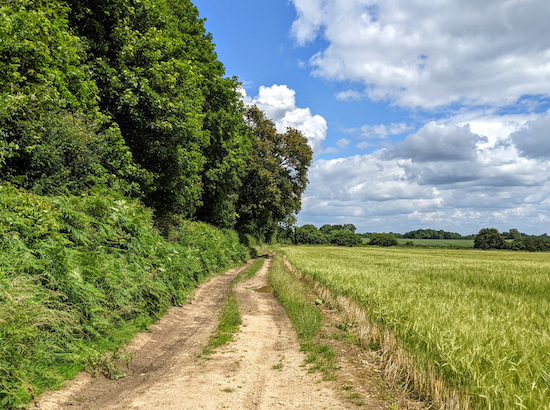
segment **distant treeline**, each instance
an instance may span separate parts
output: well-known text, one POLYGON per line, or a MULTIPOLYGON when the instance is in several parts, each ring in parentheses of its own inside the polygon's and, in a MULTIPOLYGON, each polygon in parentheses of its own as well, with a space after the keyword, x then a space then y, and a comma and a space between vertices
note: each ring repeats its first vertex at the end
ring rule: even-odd
MULTIPOLYGON (((418 229, 420 230, 411 231, 404 234, 390 232, 388 233, 396 238, 413 239, 460 239, 471 240, 475 238, 475 234, 463 236, 461 234, 453 232, 448 232, 443 230, 423 229, 418 229)), ((365 238, 370 238, 378 234, 369 232, 360 235, 365 238)))
POLYGON ((330 244, 340 246, 355 246, 362 243, 361 235, 355 234, 356 227, 352 224, 338 225, 329 225, 327 224, 318 229, 313 225, 306 225, 296 228, 294 232, 293 243, 298 244, 330 244))
POLYGON ((550 237, 545 233, 540 236, 529 236, 520 232, 516 229, 512 229, 508 232, 499 233, 496 228, 484 228, 475 236, 474 248, 486 250, 496 249, 525 251, 534 252, 541 252, 550 251, 550 237))
MULTIPOLYGON (((457 233, 442 230, 420 229, 402 234, 390 232, 386 233, 371 233, 355 234, 356 228, 353 224, 335 225, 323 225, 319 230, 313 225, 308 224, 300 227, 296 227, 293 232, 287 228, 286 237, 296 244, 309 244, 313 245, 330 244, 342 246, 355 246, 361 244, 363 238, 369 239, 368 244, 382 246, 398 246, 397 238, 409 239, 458 240, 474 240, 474 248, 487 250, 494 249, 514 250, 535 252, 540 251, 550 251, 550 237, 545 233, 539 236, 530 236, 515 229, 500 233, 496 228, 483 228, 478 234, 463 236, 457 233)), ((405 246, 414 246, 413 242, 406 242, 405 246)))

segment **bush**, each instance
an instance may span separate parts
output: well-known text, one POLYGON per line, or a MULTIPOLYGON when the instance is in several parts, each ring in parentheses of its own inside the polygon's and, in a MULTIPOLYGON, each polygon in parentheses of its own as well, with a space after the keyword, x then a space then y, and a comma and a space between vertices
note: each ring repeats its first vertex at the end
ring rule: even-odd
MULTIPOLYGON (((11 138, 18 143, 11 145, 18 147, 9 152, 10 156, 5 162, 4 178, 13 182, 22 187, 43 195, 80 194, 87 189, 97 186, 114 188, 127 195, 138 197, 142 194, 142 188, 146 189, 151 184, 152 176, 134 164, 131 153, 125 144, 117 126, 91 122, 82 114, 62 113, 48 113, 33 121, 21 121, 16 129, 10 130, 11 138)), ((7 144, 0 134, 0 147, 7 144)))
POLYGON ((474 240, 474 248, 479 249, 485 250, 498 249, 507 249, 508 247, 507 243, 496 228, 485 228, 480 230, 478 234, 474 240))
POLYGON ((368 244, 371 245, 375 245, 385 247, 394 246, 398 246, 398 242, 394 235, 388 234, 383 233, 381 234, 374 234, 371 238, 368 244))
POLYGON ((550 240, 546 238, 536 237, 523 237, 522 240, 523 249, 532 252, 539 252, 550 251, 550 240))
POLYGON ((330 243, 334 245, 341 246, 350 246, 348 247, 356 246, 362 243, 361 237, 350 230, 334 230, 336 231, 331 231, 329 239, 330 243))
POLYGON ((329 241, 326 235, 321 232, 313 225, 305 225, 301 227, 295 229, 294 242, 296 244, 328 244, 329 241))

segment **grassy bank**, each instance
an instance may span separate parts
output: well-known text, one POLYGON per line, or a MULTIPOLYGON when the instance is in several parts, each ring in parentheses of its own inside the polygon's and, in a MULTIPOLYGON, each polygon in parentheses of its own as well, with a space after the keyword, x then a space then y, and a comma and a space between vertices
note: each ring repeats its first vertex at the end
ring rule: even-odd
POLYGON ((234 232, 218 230, 206 224, 181 221, 165 227, 168 240, 154 228, 152 212, 138 203, 110 191, 91 192, 83 196, 43 197, 5 184, 0 187, 0 408, 8 408, 21 405, 43 390, 60 387, 61 383, 86 367, 98 363, 106 351, 114 351, 137 332, 156 320, 172 305, 182 304, 195 286, 208 275, 235 265, 248 256, 234 232))
POLYGON ((550 331, 548 325, 550 314, 550 258, 545 254, 411 248, 376 248, 286 247, 282 250, 300 271, 312 277, 337 295, 344 295, 361 306, 367 313, 369 319, 383 331, 391 331, 400 346, 409 353, 418 367, 439 377, 449 386, 458 390, 464 397, 463 406, 470 405, 477 409, 550 409, 550 331))

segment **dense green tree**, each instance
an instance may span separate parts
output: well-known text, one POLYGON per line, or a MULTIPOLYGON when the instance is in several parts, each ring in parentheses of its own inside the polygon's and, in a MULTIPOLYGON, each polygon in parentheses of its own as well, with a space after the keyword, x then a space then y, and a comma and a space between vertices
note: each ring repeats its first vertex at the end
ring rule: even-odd
POLYGON ((189 217, 195 216, 220 226, 232 226, 236 218, 235 203, 250 143, 243 115, 244 108, 237 92, 240 83, 234 78, 224 78, 224 66, 218 61, 211 35, 207 34, 195 6, 189 0, 67 0, 72 9, 71 21, 76 30, 87 39, 94 78, 100 90, 100 106, 120 127, 125 140, 138 163, 155 175, 154 188, 144 199, 161 214, 176 213, 189 217))
POLYGON ((279 222, 277 229, 277 241, 283 243, 289 243, 293 242, 294 236, 295 227, 297 222, 297 218, 295 214, 292 214, 287 216, 284 220, 279 222))
POLYGON ((2 178, 21 186, 45 193, 77 193, 95 185, 110 186, 136 196, 140 194, 140 186, 146 186, 149 180, 147 173, 135 166, 131 154, 125 145, 117 126, 112 124, 98 110, 98 90, 90 75, 89 67, 84 64, 86 54, 84 42, 70 31, 68 20, 69 9, 65 3, 56 0, 44 1, 14 0, 0 4, 0 167, 2 178))
POLYGON ((125 0, 107 0, 91 1, 69 0, 73 12, 71 19, 76 31, 87 39, 90 48, 89 61, 93 68, 93 75, 100 91, 100 106, 120 127, 124 138, 138 163, 154 175, 154 187, 145 200, 161 214, 176 212, 188 217, 193 215, 198 205, 202 189, 200 176, 205 162, 201 149, 208 143, 208 138, 202 128, 204 98, 200 88, 200 76, 188 56, 190 48, 179 29, 179 24, 189 23, 188 14, 180 7, 174 7, 173 13, 168 13, 167 2, 154 1, 132 2, 125 0))
POLYGON ((524 236, 526 237, 522 237, 514 239, 514 245, 516 245, 519 250, 526 250, 532 252, 539 252, 550 251, 550 239, 546 238, 542 236, 538 237, 524 236))
POLYGON ((445 230, 438 230, 438 231, 431 229, 420 229, 415 231, 411 231, 404 234, 403 237, 409 239, 462 239, 461 235, 457 233, 444 231, 445 230))
POLYGON ((202 203, 197 213, 197 218, 223 228, 233 227, 237 219, 236 204, 241 184, 241 178, 245 175, 246 161, 251 145, 252 136, 249 128, 244 120, 244 107, 236 90, 240 85, 236 78, 221 78, 221 75, 211 80, 207 89, 204 109, 205 113, 203 128, 209 135, 209 145, 202 150, 206 160, 202 177, 203 190, 202 203))
POLYGON ((385 247, 393 246, 397 246, 398 242, 396 238, 393 234, 379 233, 381 234, 375 234, 371 237, 369 241, 369 245, 375 245, 385 247))
POLYGON ((23 121, 18 124, 19 137, 17 143, 20 148, 15 156, 9 161, 3 177, 12 180, 21 186, 42 194, 71 193, 78 194, 94 186, 103 186, 115 188, 125 194, 137 197, 141 195, 141 186, 145 185, 149 179, 148 173, 135 166, 130 152, 121 136, 118 128, 114 125, 106 129, 96 122, 87 120, 86 116, 65 112, 45 113, 41 118, 31 121, 23 121))
POLYGON ((328 244, 329 242, 328 237, 324 233, 317 229, 314 225, 307 224, 300 227, 296 228, 295 232, 294 243, 297 244, 312 244, 310 245, 328 244))
POLYGON ((356 246, 362 243, 361 237, 353 232, 351 229, 344 229, 340 230, 335 230, 331 231, 329 239, 330 243, 334 245, 341 246, 356 246))
POLYGON ((252 146, 247 163, 247 173, 243 180, 243 184, 239 197, 237 210, 239 217, 236 227, 239 232, 255 234, 268 238, 274 233, 279 222, 283 221, 290 215, 297 213, 301 208, 301 198, 307 184, 307 167, 311 164, 312 152, 307 143, 307 139, 299 131, 290 128, 284 133, 278 133, 273 122, 267 118, 261 110, 254 106, 247 110, 246 117, 253 134, 252 146))
POLYGON ((356 229, 357 229, 354 224, 344 224, 343 227, 344 230, 348 230, 352 232, 353 233, 355 233, 356 229))
POLYGON ((482 228, 479 232, 474 241, 474 248, 486 250, 495 249, 506 249, 507 245, 504 239, 496 228, 482 228))
POLYGON ((518 229, 511 229, 507 232, 503 232, 502 235, 505 239, 510 239, 514 240, 516 239, 520 239, 525 236, 527 236, 527 235, 520 232, 519 231, 518 229))
POLYGON ((0 3, 0 123, 2 127, 41 116, 45 112, 58 111, 62 109, 73 111, 80 110, 88 112, 95 108, 97 100, 97 89, 93 81, 89 78, 87 69, 82 63, 84 48, 80 39, 69 31, 67 16, 69 10, 64 2, 53 0, 14 0, 0 3))
POLYGON ((320 232, 326 235, 329 235, 333 228, 332 229, 332 225, 328 224, 326 224, 320 227, 319 230, 320 232))

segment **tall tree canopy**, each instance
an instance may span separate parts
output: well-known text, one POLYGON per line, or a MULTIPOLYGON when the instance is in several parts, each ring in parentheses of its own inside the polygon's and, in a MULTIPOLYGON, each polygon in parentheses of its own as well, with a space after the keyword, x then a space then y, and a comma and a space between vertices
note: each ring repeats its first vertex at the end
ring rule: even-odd
POLYGON ((243 232, 265 235, 300 210, 302 194, 307 183, 306 172, 311 160, 311 152, 306 139, 296 129, 277 134, 274 124, 256 107, 247 109, 241 100, 238 78, 225 78, 224 67, 217 57, 211 35, 206 32, 197 8, 188 0, 12 0, 0 3, 0 179, 43 194, 80 193, 97 185, 116 189, 142 200, 160 216, 174 215, 202 220, 220 227, 237 227, 243 232))
POLYGON ((297 130, 289 128, 283 133, 278 133, 274 123, 266 117, 264 113, 255 106, 251 106, 245 114, 253 133, 252 146, 248 159, 247 173, 243 180, 243 184, 238 201, 238 210, 239 218, 236 226, 240 232, 251 233, 256 233, 268 239, 276 229, 278 224, 290 215, 299 212, 301 208, 301 198, 307 184, 307 168, 310 164, 312 157, 312 151, 307 143, 307 139, 297 130))
POLYGON ((96 184, 109 185, 122 190, 128 194, 140 195, 139 185, 146 186, 149 179, 147 173, 135 165, 116 124, 111 123, 98 109, 98 89, 90 74, 90 68, 85 63, 85 44, 69 27, 68 15, 70 11, 65 2, 53 0, 13 0, 0 5, 0 172, 3 180, 9 180, 21 186, 45 193, 60 192, 79 192, 96 184))
POLYGON ((203 23, 195 6, 187 0, 67 0, 72 9, 71 22, 81 36, 87 39, 90 63, 93 67, 93 74, 100 91, 100 107, 120 126, 123 136, 140 166, 153 173, 155 183, 144 199, 161 214, 176 212, 190 218, 198 213, 199 218, 220 226, 233 226, 236 217, 234 205, 244 167, 244 161, 250 145, 243 117, 243 107, 237 91, 239 84, 236 78, 224 78, 224 67, 217 58, 211 36, 205 32, 203 23))

